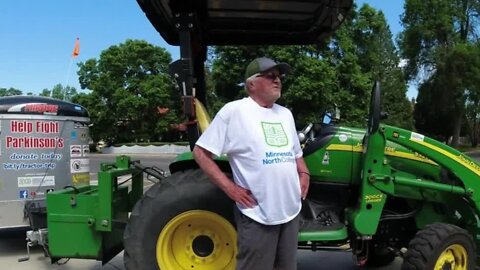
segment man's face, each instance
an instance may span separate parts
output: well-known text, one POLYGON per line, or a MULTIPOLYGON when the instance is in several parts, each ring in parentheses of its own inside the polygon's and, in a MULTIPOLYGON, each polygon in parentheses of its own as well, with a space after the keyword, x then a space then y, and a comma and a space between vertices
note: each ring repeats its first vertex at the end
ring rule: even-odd
POLYGON ((273 103, 280 98, 281 94, 281 89, 282 85, 281 78, 284 76, 276 69, 272 69, 259 74, 255 77, 254 84, 254 95, 258 98, 267 103, 273 103))

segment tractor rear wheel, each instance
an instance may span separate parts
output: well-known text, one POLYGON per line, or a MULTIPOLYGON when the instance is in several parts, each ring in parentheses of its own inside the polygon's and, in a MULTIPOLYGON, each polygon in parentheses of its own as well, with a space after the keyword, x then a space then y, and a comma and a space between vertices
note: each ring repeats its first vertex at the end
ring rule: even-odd
POLYGON ((163 181, 152 186, 135 206, 124 234, 124 262, 127 270, 170 270, 191 269, 204 270, 235 269, 236 243, 236 233, 233 223, 233 203, 221 190, 211 183, 204 173, 197 169, 176 173, 163 181))
POLYGON ((475 269, 476 255, 476 247, 472 237, 466 230, 451 224, 437 223, 428 226, 417 233, 410 243, 407 251, 404 257, 404 261, 402 266, 402 270, 439 269, 464 270, 471 269, 475 269))

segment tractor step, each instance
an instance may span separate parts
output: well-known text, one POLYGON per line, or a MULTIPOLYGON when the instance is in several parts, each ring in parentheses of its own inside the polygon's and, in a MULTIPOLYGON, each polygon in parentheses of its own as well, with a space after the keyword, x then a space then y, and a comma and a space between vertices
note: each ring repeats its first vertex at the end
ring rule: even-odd
POLYGON ((300 231, 317 231, 332 230, 336 230, 344 227, 344 223, 340 221, 336 209, 331 209, 326 209, 321 211, 316 215, 314 219, 306 219, 303 215, 300 221, 300 231))
POLYGON ((299 240, 304 241, 338 240, 342 240, 347 238, 347 230, 341 218, 342 208, 337 205, 313 201, 308 199, 303 201, 302 210, 300 216, 300 227, 299 240))

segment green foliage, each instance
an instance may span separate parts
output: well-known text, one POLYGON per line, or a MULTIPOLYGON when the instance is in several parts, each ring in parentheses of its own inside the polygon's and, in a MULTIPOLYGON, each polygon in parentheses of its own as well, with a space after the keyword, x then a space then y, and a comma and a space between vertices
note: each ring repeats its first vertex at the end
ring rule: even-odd
POLYGON ((418 101, 416 108, 415 119, 418 130, 438 137, 453 136, 452 145, 457 145, 462 125, 462 121, 465 117, 467 108, 466 106, 468 97, 474 100, 473 93, 477 91, 469 77, 478 78, 478 69, 473 61, 478 40, 478 13, 480 9, 480 2, 473 0, 431 0, 427 1, 417 0, 405 0, 405 12, 401 18, 405 29, 400 35, 399 40, 402 56, 409 61, 405 69, 408 78, 412 79, 416 78, 420 83, 418 101), (429 113, 430 110, 438 113, 429 113))
POLYGON ((371 75, 370 80, 379 80, 381 84, 383 111, 387 112, 389 116, 384 122, 388 124, 409 129, 413 128, 412 109, 410 102, 406 96, 407 87, 403 72, 399 66, 400 60, 393 42, 391 33, 383 13, 375 10, 367 4, 360 8, 353 27, 353 38, 357 46, 357 53, 362 71, 362 73, 371 75))
POLYGON ((365 127, 371 88, 374 80, 380 80, 382 84, 384 110, 391 116, 385 122, 406 128, 412 128, 411 106, 406 96, 406 83, 403 72, 399 67, 399 58, 392 40, 392 36, 383 14, 365 4, 358 12, 353 12, 350 19, 343 24, 327 46, 323 48, 312 46, 263 46, 215 47, 210 51, 212 79, 209 102, 213 98, 217 109, 220 103, 239 98, 246 94, 243 89, 244 69, 249 62, 256 57, 266 56, 291 65, 294 72, 283 81, 282 97, 278 102, 291 109, 300 128, 308 122, 318 122, 324 110, 332 110, 336 105, 342 112, 342 124, 359 127, 365 127))
POLYGON ((265 46, 240 46, 236 47, 230 46, 216 46, 211 49, 210 54, 212 59, 211 62, 211 78, 213 82, 214 91, 219 100, 224 103, 245 96, 244 85, 243 86, 245 68, 251 60, 261 55, 266 55, 266 50, 265 46))
POLYGON ((0 88, 0 97, 7 96, 22 95, 22 91, 14 88, 9 87, 11 88, 0 88))
POLYGON ((65 86, 65 87, 60 84, 56 84, 52 89, 52 90, 47 89, 43 89, 39 96, 51 97, 57 99, 68 101, 71 101, 74 96, 78 94, 76 88, 69 86, 65 86))
POLYGON ((333 108, 333 98, 329 95, 336 86, 335 69, 330 63, 322 58, 320 52, 312 46, 293 46, 282 48, 273 48, 272 57, 284 62, 290 63, 293 73, 285 80, 283 94, 279 102, 292 109, 298 125, 302 126, 309 122, 313 122, 318 121, 320 116, 324 110, 333 108))
POLYGON ((181 122, 178 114, 181 100, 174 88, 171 79, 168 74, 168 65, 171 61, 171 55, 163 48, 154 46, 144 41, 136 40, 128 40, 124 43, 113 46, 103 51, 98 59, 90 59, 85 62, 79 63, 79 78, 82 89, 89 88, 91 93, 77 95, 74 100, 88 109, 94 124, 91 130, 92 136, 94 140, 104 139, 110 142, 153 141, 157 140, 170 129, 170 124, 181 122), (167 109, 159 113, 160 108, 167 109))
POLYGON ((370 74, 363 72, 357 52, 358 47, 353 38, 354 34, 354 21, 352 20, 347 22, 341 27, 337 33, 337 37, 332 46, 333 50, 332 62, 336 64, 336 71, 338 83, 338 91, 333 92, 334 100, 339 107, 342 113, 342 120, 346 125, 353 126, 362 127, 366 125, 365 121, 367 116, 370 91, 371 86, 373 82, 370 74))

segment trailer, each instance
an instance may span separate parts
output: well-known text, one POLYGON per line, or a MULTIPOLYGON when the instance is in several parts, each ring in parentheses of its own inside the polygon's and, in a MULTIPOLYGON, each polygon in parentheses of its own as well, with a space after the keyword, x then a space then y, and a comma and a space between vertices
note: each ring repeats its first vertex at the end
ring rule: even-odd
POLYGON ((0 190, 0 229, 11 228, 29 228, 38 229, 46 226, 46 194, 55 190, 59 190, 69 186, 84 185, 89 183, 90 179, 89 170, 89 127, 90 121, 86 109, 79 105, 46 97, 24 96, 0 97, 0 161, 1 165, 0 190))

